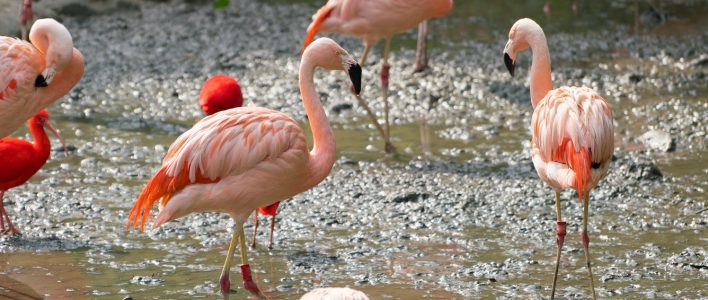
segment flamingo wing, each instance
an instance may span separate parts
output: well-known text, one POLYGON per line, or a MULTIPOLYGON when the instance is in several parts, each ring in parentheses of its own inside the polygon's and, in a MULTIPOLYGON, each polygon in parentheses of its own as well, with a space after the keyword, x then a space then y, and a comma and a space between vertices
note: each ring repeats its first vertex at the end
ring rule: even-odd
POLYGON ((541 176, 556 183, 551 185, 557 188, 574 187, 582 193, 590 185, 597 182, 606 172, 613 154, 614 144, 614 131, 612 110, 608 103, 592 90, 584 87, 563 87, 551 91, 541 100, 532 117, 532 143, 534 150, 534 162, 541 176), (538 168, 538 164, 545 164, 545 168, 538 168))
POLYGON ((5 37, 0 37, 0 121, 0 137, 4 137, 10 134, 18 128, 25 122, 27 118, 21 116, 30 116, 36 113, 30 100, 33 98, 35 87, 34 88, 36 78, 40 74, 45 62, 43 56, 38 54, 37 50, 30 44, 15 38, 5 37))
POLYGON ((174 194, 190 184, 218 182, 222 178, 242 174, 264 161, 278 159, 284 153, 296 145, 306 145, 304 134, 296 121, 281 112, 257 107, 239 107, 214 114, 203 119, 192 128, 180 136, 170 147, 157 174, 149 181, 130 212, 128 225, 136 226, 140 220, 141 231, 149 214, 150 208, 160 199, 164 206, 174 194))

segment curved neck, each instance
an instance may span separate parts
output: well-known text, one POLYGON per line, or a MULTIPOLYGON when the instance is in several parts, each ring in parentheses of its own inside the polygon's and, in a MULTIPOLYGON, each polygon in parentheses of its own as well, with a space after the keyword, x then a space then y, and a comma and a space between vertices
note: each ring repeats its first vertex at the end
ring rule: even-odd
POLYGON ((306 111, 312 132, 313 138, 313 147, 310 153, 309 168, 312 176, 308 179, 308 185, 315 185, 324 179, 329 173, 336 159, 336 148, 334 136, 326 115, 314 86, 314 77, 315 65, 306 55, 302 60, 299 71, 299 84, 304 106, 306 111))
POLYGON ((550 55, 548 45, 544 34, 540 27, 538 31, 535 31, 526 39, 532 51, 532 63, 529 75, 530 81, 530 89, 532 104, 534 108, 545 96, 549 91, 553 89, 551 74, 550 55))
POLYGON ((77 49, 73 49, 73 53, 71 61, 65 69, 56 73, 55 77, 49 86, 37 90, 38 99, 42 103, 41 107, 45 107, 50 105, 54 102, 68 93, 80 80, 84 72, 84 60, 82 54, 77 49))
POLYGON ((28 122, 29 131, 33 137, 34 141, 32 145, 35 150, 35 155, 38 155, 40 159, 35 161, 41 161, 42 165, 49 157, 51 146, 49 139, 43 127, 38 124, 34 118, 31 118, 28 122))

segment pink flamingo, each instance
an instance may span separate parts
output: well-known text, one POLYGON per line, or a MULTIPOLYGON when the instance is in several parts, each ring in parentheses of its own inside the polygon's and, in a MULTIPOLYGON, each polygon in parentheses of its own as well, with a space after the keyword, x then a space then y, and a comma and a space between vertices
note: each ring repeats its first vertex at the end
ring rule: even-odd
POLYGON ((561 217, 560 190, 568 188, 575 189, 584 207, 581 235, 593 298, 595 294, 589 251, 589 239, 587 231, 589 200, 589 193, 607 173, 613 155, 614 133, 612 107, 599 95, 587 87, 563 87, 552 90, 550 55, 546 39, 541 27, 531 19, 520 19, 511 28, 508 41, 504 49, 504 63, 513 77, 514 65, 518 53, 530 47, 532 51, 532 63, 529 75, 531 99, 534 110, 532 117, 532 160, 539 176, 556 191, 557 232, 557 256, 551 298, 554 298, 561 252, 566 232, 566 224, 561 217))
POLYGON ((0 37, 0 138, 10 135, 28 119, 66 94, 82 77, 84 69, 84 62, 81 53, 74 48, 71 36, 66 28, 61 24, 52 19, 40 19, 35 22, 31 29, 29 37, 33 44, 10 37, 0 37))
POLYGON ((254 210, 286 199, 311 188, 323 180, 329 173, 336 159, 334 135, 314 86, 313 79, 315 68, 320 67, 330 70, 342 70, 347 71, 357 94, 361 89, 361 69, 353 57, 332 40, 323 38, 317 40, 304 51, 299 71, 300 87, 304 106, 313 132, 313 150, 308 152, 306 138, 297 121, 280 112, 260 107, 239 107, 220 112, 204 118, 183 134, 171 145, 160 169, 144 188, 130 212, 126 226, 140 226, 141 232, 154 203, 159 201, 160 210, 153 224, 153 228, 193 212, 215 211, 228 213, 234 221, 233 235, 220 280, 222 295, 227 299, 230 287, 229 272, 232 257, 238 241, 242 260, 241 270, 245 288, 255 295, 262 296, 250 273, 243 224, 254 210))
POLYGON ((350 288, 318 288, 314 289, 301 297, 300 300, 369 300, 367 295, 360 291, 354 290, 350 288))
MULTIPOLYGON (((208 116, 218 112, 229 109, 243 106, 243 98, 240 86, 235 79, 227 75, 220 74, 208 79, 204 84, 200 93, 199 100, 200 107, 208 116)), ((258 213, 268 216, 271 216, 270 237, 268 248, 272 250, 273 235, 275 224, 275 219, 280 202, 277 202, 273 204, 265 207, 259 207, 254 215, 254 232, 251 247, 256 248, 256 239, 257 229, 259 224, 258 213)))
POLYGON ((9 137, 0 139, 0 177, 0 232, 16 235, 20 235, 20 231, 13 226, 3 204, 3 198, 5 191, 23 184, 28 180, 45 164, 49 157, 50 153, 50 142, 45 131, 46 128, 53 132, 64 146, 64 142, 58 132, 50 122, 48 113, 43 109, 27 121, 27 125, 34 139, 34 143, 15 138, 9 137), (5 226, 5 219, 7 222, 7 229, 5 226))
POLYGON ((20 13, 20 19, 19 17, 21 30, 23 40, 28 40, 28 34, 33 18, 32 4, 32 0, 23 0, 23 5, 22 9, 20 13))
POLYGON ((313 17, 313 22, 309 25, 304 47, 310 43, 318 32, 331 32, 362 37, 365 48, 361 58, 360 65, 364 66, 371 47, 378 43, 381 39, 385 39, 383 62, 381 71, 382 93, 384 104, 384 128, 381 127, 365 101, 358 97, 360 104, 366 109, 374 124, 383 136, 387 153, 395 152, 395 148, 390 142, 389 105, 387 100, 388 92, 389 68, 388 61, 392 36, 397 33, 408 31, 423 21, 432 18, 440 17, 448 14, 452 7, 453 0, 385 0, 375 1, 353 0, 329 0, 313 17))

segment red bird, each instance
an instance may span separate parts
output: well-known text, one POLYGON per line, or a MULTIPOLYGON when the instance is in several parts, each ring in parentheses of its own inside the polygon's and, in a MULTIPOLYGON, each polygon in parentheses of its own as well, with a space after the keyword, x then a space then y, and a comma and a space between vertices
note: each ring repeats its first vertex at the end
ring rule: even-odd
MULTIPOLYGON (((243 98, 241 89, 237 81, 228 75, 220 74, 212 77, 205 82, 200 93, 199 101, 202 111, 209 115, 225 110, 243 106, 243 98)), ((258 213, 265 216, 271 216, 270 233, 270 238, 268 248, 272 249, 274 227, 275 225, 275 219, 280 202, 277 202, 273 204, 265 207, 259 207, 256 214, 254 212, 254 232, 251 247, 256 248, 256 239, 257 229, 259 224, 258 213)))
POLYGON ((27 124, 34 139, 34 143, 11 137, 0 139, 0 170, 0 230, 4 233, 9 233, 15 235, 20 235, 20 232, 12 224, 3 204, 3 194, 8 190, 24 183, 32 177, 46 162, 50 154, 50 142, 44 129, 50 129, 64 145, 63 141, 57 130, 54 128, 49 120, 49 115, 45 110, 41 110, 38 114, 28 120, 27 124), (7 227, 4 225, 7 220, 7 227))

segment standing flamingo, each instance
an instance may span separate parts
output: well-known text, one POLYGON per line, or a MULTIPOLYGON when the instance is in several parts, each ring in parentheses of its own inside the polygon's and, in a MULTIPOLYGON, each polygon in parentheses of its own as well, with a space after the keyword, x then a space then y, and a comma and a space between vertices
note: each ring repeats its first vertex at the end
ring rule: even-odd
POLYGON ((24 183, 32 177, 46 162, 50 154, 50 142, 46 133, 45 129, 52 131, 64 146, 63 141, 57 130, 51 124, 48 113, 43 109, 37 114, 26 122, 30 132, 34 139, 34 143, 15 138, 9 137, 0 139, 0 173, 0 232, 16 235, 20 235, 20 231, 13 226, 3 204, 3 195, 8 190, 24 183), (7 221, 7 229, 4 222, 7 221))
MULTIPOLYGON (((229 109, 243 106, 243 96, 238 82, 233 78, 227 75, 219 74, 208 79, 203 86, 199 96, 199 103, 201 108, 208 116, 218 112, 229 109)), ((251 247, 256 248, 256 237, 257 229, 259 224, 258 213, 268 216, 271 216, 270 237, 268 248, 272 249, 273 234, 275 223, 275 219, 280 201, 265 207, 259 207, 254 215, 254 232, 251 247)))
POLYGON ((20 14, 20 23, 22 38, 24 40, 28 40, 28 35, 30 27, 32 24, 33 17, 32 4, 32 0, 23 0, 22 8, 20 14))
POLYGON ((354 290, 350 288, 316 288, 302 296, 299 300, 369 300, 367 295, 360 291, 354 290))
POLYGON ((511 28, 508 41, 504 49, 504 62, 513 77, 517 54, 527 48, 531 48, 533 57, 530 72, 530 93, 534 111, 532 117, 532 161, 541 179, 553 188, 556 194, 557 236, 557 256, 551 298, 554 298, 561 252, 566 232, 566 223, 561 219, 560 191, 567 188, 576 189, 583 206, 583 224, 581 235, 593 298, 595 294, 589 251, 589 239, 587 231, 589 200, 589 193, 607 173, 613 154, 614 125, 611 106, 599 95, 587 87, 563 87, 552 90, 550 55, 546 39, 542 29, 535 21, 526 18, 517 21, 511 28))
POLYGON ((40 19, 35 22, 31 29, 29 37, 33 44, 10 37, 0 37, 0 138, 10 135, 28 119, 66 94, 82 77, 84 69, 84 62, 81 53, 73 47, 72 37, 64 26, 52 19, 40 19))
POLYGON ((452 7, 453 0, 382 0, 376 1, 354 0, 330 0, 313 15, 313 22, 309 25, 304 47, 310 43, 318 32, 331 32, 362 37, 365 48, 361 58, 360 65, 364 66, 371 47, 375 45, 380 39, 385 39, 383 62, 381 71, 382 93, 384 104, 384 128, 382 128, 364 100, 358 97, 359 102, 365 109, 384 139, 386 152, 396 152, 390 141, 390 135, 388 93, 389 69, 388 60, 392 36, 397 33, 408 31, 423 21, 432 18, 440 17, 448 14, 452 7))
POLYGON ((165 157, 161 168, 144 188, 129 214, 127 226, 139 226, 142 231, 154 203, 160 201, 160 210, 153 224, 153 228, 193 212, 215 211, 228 213, 234 221, 233 235, 220 280, 221 293, 227 299, 230 287, 229 272, 237 241, 240 245, 242 263, 241 268, 245 288, 255 295, 262 296, 250 273, 243 224, 256 208, 266 206, 288 198, 314 187, 328 175, 336 159, 334 135, 314 86, 314 72, 316 67, 348 72, 357 95, 361 87, 361 69, 354 58, 331 39, 322 38, 317 40, 304 51, 299 71, 300 87, 304 106, 313 132, 313 149, 309 153, 304 132, 295 120, 281 112, 259 107, 239 107, 220 112, 204 118, 183 134, 173 143, 165 157))

